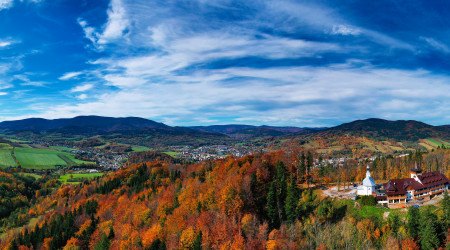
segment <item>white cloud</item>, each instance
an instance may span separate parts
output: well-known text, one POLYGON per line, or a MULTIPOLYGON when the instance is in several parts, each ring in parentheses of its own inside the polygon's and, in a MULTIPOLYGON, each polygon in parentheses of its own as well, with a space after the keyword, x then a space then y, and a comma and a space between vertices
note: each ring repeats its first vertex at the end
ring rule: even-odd
MULTIPOLYGON (((349 120, 359 117, 388 117, 396 113, 395 119, 431 118, 436 119, 448 116, 450 109, 450 78, 444 75, 435 75, 427 71, 380 69, 371 66, 368 62, 356 57, 343 64, 324 66, 279 66, 305 58, 309 60, 320 59, 324 53, 350 53, 360 54, 363 49, 371 49, 363 45, 347 47, 334 43, 311 41, 290 37, 281 37, 276 34, 269 35, 259 30, 267 28, 290 34, 298 34, 298 29, 312 29, 318 34, 357 36, 359 40, 382 44, 388 52, 393 48, 416 50, 410 44, 379 32, 362 27, 341 18, 332 10, 315 6, 284 1, 254 3, 263 5, 264 11, 253 20, 229 22, 211 27, 195 18, 196 14, 183 15, 181 10, 175 15, 164 8, 154 8, 153 2, 124 2, 112 0, 108 10, 108 19, 101 28, 90 27, 85 19, 77 19, 86 36, 98 50, 106 49, 108 44, 114 45, 114 51, 107 51, 110 55, 91 62, 97 70, 82 74, 98 76, 94 86, 107 88, 107 92, 97 95, 77 93, 77 98, 86 102, 53 106, 49 109, 35 107, 36 111, 49 118, 67 117, 84 114, 147 117, 176 124, 204 121, 216 122, 217 117, 237 121, 306 126, 325 126, 323 118, 349 120), (252 58, 263 61, 254 68, 251 62, 242 66, 241 58, 252 58), (430 96, 435 102, 430 103, 430 96)), ((90 90, 94 85, 89 82, 69 90, 74 93, 90 90)), ((69 72, 62 76, 62 80, 77 77, 79 72, 69 72)))
POLYGON ((38 81, 27 81, 29 82, 24 82, 19 85, 26 86, 31 86, 40 87, 44 86, 48 84, 48 82, 38 81))
POLYGON ((67 73, 66 73, 62 76, 57 79, 61 80, 67 80, 75 78, 84 72, 69 72, 67 73))
MULTIPOLYGON (((14 3, 14 0, 0 0, 0 12, 3 9, 7 9, 13 7, 14 3)), ((28 2, 35 3, 39 3, 45 0, 28 0, 28 2)), ((23 0, 21 0, 22 3, 23 0)))
POLYGON ((79 18, 78 21, 79 25, 82 27, 86 38, 90 40, 96 49, 100 50, 104 49, 104 45, 108 44, 124 37, 125 33, 128 28, 130 24, 129 20, 126 14, 126 10, 121 0, 111 0, 109 7, 107 11, 108 19, 103 29, 103 32, 99 32, 94 28, 88 25, 87 21, 83 19, 79 18))
POLYGON ((71 92, 83 92, 91 89, 95 86, 92 84, 86 84, 78 86, 77 86, 71 89, 71 92))
MULTIPOLYGON (((96 100, 85 103, 70 105, 65 104, 51 107, 42 112, 42 116, 52 118, 89 114, 116 116, 139 116, 168 121, 176 125, 197 123, 200 113, 203 120, 213 120, 217 117, 232 119, 238 116, 237 122, 247 120, 260 123, 292 125, 323 126, 322 118, 352 120, 355 116, 392 118, 397 119, 433 119, 446 116, 450 111, 450 87, 446 82, 450 81, 449 76, 438 76, 426 71, 384 70, 369 67, 356 69, 342 64, 330 67, 292 67, 265 69, 235 68, 205 71, 201 74, 191 75, 188 82, 178 82, 170 84, 159 83, 145 84, 97 96, 96 100), (221 78, 245 77, 239 83, 228 86, 221 78), (204 81, 203 76, 215 76, 219 77, 204 81), (431 95, 436 102, 429 102, 431 95)), ((88 96, 78 96, 82 99, 88 96)))
POLYGON ((11 42, 7 41, 0 41, 0 48, 6 47, 12 44, 11 42))
POLYGON ((13 6, 14 0, 0 0, 0 12, 3 9, 11 8, 13 6))
POLYGON ((126 16, 126 11, 121 0, 111 0, 110 7, 107 12, 108 16, 108 21, 104 30, 98 41, 99 44, 104 44, 108 43, 112 40, 116 39, 121 38, 124 33, 124 31, 128 28, 129 22, 126 16))
POLYGON ((0 96, 3 96, 9 94, 6 92, 0 92, 0 96))
POLYGON ((87 94, 80 94, 82 95, 78 95, 77 98, 81 100, 84 100, 88 98, 87 94))
POLYGON ((345 25, 334 25, 332 29, 332 34, 339 35, 353 35, 355 36, 360 34, 361 32, 361 30, 360 29, 345 25))
POLYGON ((426 37, 420 37, 420 39, 421 39, 428 43, 433 49, 446 53, 450 53, 450 50, 448 46, 443 43, 440 42, 432 38, 426 37))
MULTIPOLYGON (((19 40, 15 40, 10 38, 5 38, 7 39, 0 39, 0 49, 3 49, 8 47, 14 44, 19 43, 21 42, 19 40)), ((0 9, 1 11, 1 7, 0 9)))

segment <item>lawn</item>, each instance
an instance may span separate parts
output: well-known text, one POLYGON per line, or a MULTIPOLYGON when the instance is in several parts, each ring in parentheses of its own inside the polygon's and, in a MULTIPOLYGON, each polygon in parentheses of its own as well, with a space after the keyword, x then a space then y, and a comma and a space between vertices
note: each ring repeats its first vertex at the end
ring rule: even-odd
POLYGON ((171 151, 165 151, 167 152, 162 152, 170 156, 175 158, 178 157, 179 153, 171 151))
POLYGON ((91 162, 87 162, 75 159, 73 155, 69 153, 50 149, 26 148, 15 148, 14 153, 15 157, 23 168, 46 169, 54 168, 57 166, 69 166, 68 162, 67 162, 61 158, 69 159, 69 162, 73 162, 77 164, 94 164, 91 162), (63 157, 59 157, 58 155, 62 155, 63 157))
POLYGON ((0 149, 0 168, 11 167, 16 167, 17 165, 13 158, 11 154, 11 150, 7 149, 0 149))
POLYGON ((34 179, 38 179, 42 178, 42 176, 37 174, 29 173, 21 173, 18 175, 29 176, 36 178, 34 179))
MULTIPOLYGON (((398 213, 401 217, 404 216, 404 209, 400 208, 401 209, 390 209, 382 207, 360 205, 360 207, 355 209, 354 204, 355 206, 355 201, 351 200, 340 200, 339 199, 338 204, 345 205, 347 205, 347 211, 350 213, 357 215, 358 217, 369 218, 376 218, 380 221, 384 220, 383 219, 383 216, 385 212, 394 213, 398 213)), ((359 202, 359 200, 356 201, 359 202)))
POLYGON ((72 183, 80 183, 80 180, 86 179, 90 179, 98 176, 102 176, 104 174, 102 173, 78 173, 80 174, 74 173, 76 174, 67 174, 60 176, 59 180, 63 183, 69 182, 72 183))
POLYGON ((150 151, 150 149, 149 148, 141 147, 132 147, 132 150, 135 152, 150 151))
POLYGON ((449 145, 448 142, 443 141, 442 139, 436 138, 427 138, 429 139, 425 139, 429 142, 436 145, 436 147, 439 146, 443 146, 441 145, 447 146, 449 145))
POLYGON ((11 150, 12 148, 9 144, 5 143, 0 143, 0 149, 5 150, 9 150, 7 149, 11 150))

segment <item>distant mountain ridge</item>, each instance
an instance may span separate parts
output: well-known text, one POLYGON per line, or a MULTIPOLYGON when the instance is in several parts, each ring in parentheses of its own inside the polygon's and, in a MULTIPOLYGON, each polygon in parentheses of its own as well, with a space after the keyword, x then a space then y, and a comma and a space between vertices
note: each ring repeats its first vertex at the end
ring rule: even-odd
POLYGON ((450 126, 433 126, 422 122, 411 120, 404 120, 392 121, 375 118, 354 121, 329 128, 306 128, 287 126, 259 126, 238 124, 184 127, 173 127, 144 118, 134 117, 119 118, 96 116, 80 116, 72 118, 52 119, 32 118, 14 121, 8 121, 0 122, 0 130, 10 134, 17 134, 28 131, 42 136, 52 134, 92 136, 99 135, 110 138, 114 137, 115 141, 141 141, 152 140, 162 144, 166 139, 167 144, 173 145, 198 141, 220 143, 220 141, 247 140, 282 137, 288 138, 346 134, 377 139, 390 138, 398 140, 415 141, 427 138, 437 138, 450 139, 450 126))
POLYGON ((312 134, 318 135, 322 135, 326 134, 330 135, 334 134, 337 135, 350 134, 356 136, 362 136, 379 139, 382 138, 390 138, 400 140, 416 141, 422 139, 436 137, 450 139, 450 127, 446 126, 435 126, 413 120, 401 120, 393 121, 376 118, 370 118, 363 120, 358 120, 346 123, 317 132, 312 134))
POLYGON ((34 118, 12 121, 5 121, 0 123, 0 129, 14 131, 25 131, 40 132, 45 131, 68 130, 76 131, 78 129, 85 131, 90 131, 94 132, 97 131, 112 132, 120 130, 129 130, 149 128, 169 128, 165 124, 142 118, 134 117, 117 118, 96 116, 79 116, 72 118, 65 118, 49 120, 50 119, 34 118))
POLYGON ((222 125, 200 126, 193 126, 189 128, 191 128, 200 131, 218 133, 224 134, 236 138, 249 138, 272 137, 276 137, 298 132, 303 130, 306 128, 302 128, 289 126, 281 127, 283 126, 269 126, 265 125, 259 126, 250 125, 232 124, 222 125))

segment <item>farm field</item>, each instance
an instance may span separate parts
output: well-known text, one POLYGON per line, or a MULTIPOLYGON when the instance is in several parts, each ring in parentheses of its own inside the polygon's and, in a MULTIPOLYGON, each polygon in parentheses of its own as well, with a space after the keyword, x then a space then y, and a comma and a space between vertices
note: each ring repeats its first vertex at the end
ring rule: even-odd
POLYGON ((61 175, 59 179, 57 179, 63 183, 69 182, 70 183, 75 183, 73 184, 79 183, 78 181, 72 182, 74 181, 68 181, 71 179, 89 179, 103 175, 103 173, 80 173, 76 174, 69 174, 61 175))
POLYGON ((20 175, 26 176, 30 176, 36 179, 38 179, 42 178, 42 176, 37 174, 29 173, 20 173, 20 175))
POLYGON ((14 153, 15 157, 23 168, 49 169, 54 168, 57 166, 68 166, 70 162, 70 164, 92 164, 91 162, 87 162, 78 160, 74 158, 74 156, 69 153, 50 149, 28 148, 15 148, 14 153))
POLYGON ((133 152, 139 152, 146 151, 150 151, 151 149, 143 147, 141 147, 133 146, 132 148, 133 152))
POLYGON ((450 146, 450 144, 447 142, 437 138, 430 138, 425 140, 427 141, 432 144, 433 144, 437 147, 438 146, 444 145, 445 146, 450 146))
POLYGON ((14 160, 11 154, 11 150, 9 149, 0 149, 0 168, 9 167, 16 167, 17 165, 17 164, 14 160))
POLYGON ((172 157, 176 157, 174 158, 178 157, 178 154, 180 153, 169 151, 165 151, 167 152, 162 152, 172 157))

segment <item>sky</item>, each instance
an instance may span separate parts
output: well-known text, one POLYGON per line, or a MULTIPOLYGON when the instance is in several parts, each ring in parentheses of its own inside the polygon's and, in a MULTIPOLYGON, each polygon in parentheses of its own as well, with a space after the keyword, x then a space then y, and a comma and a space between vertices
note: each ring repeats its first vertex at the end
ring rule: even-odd
POLYGON ((424 1, 379 0, 375 1, 324 0, 310 1, 278 0, 274 1, 192 0, 94 0, 0 0, 0 121, 36 117, 52 119, 72 117, 80 115, 95 115, 119 117, 135 116, 179 126, 221 124, 289 125, 302 127, 331 126, 358 119, 379 118, 394 120, 417 120, 436 125, 450 124, 450 5, 446 0, 424 1))

